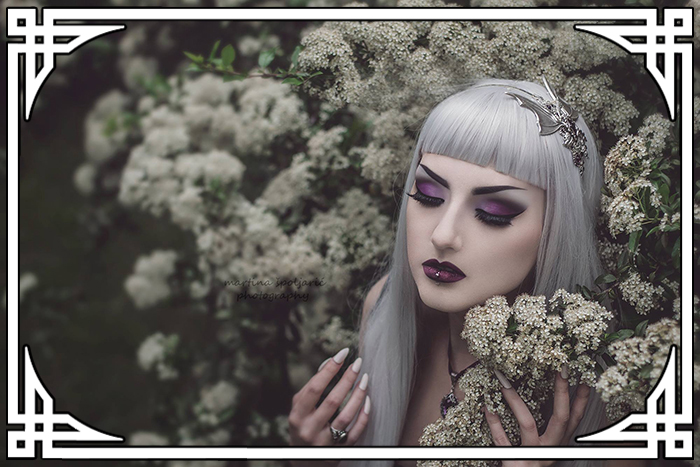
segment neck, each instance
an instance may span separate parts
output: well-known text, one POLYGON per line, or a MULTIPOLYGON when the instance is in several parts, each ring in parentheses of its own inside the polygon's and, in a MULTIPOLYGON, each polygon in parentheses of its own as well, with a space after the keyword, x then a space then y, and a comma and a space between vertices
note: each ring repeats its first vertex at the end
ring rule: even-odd
POLYGON ((467 342, 461 338, 461 333, 463 329, 465 312, 458 312, 456 313, 448 313, 449 337, 449 341, 451 348, 450 364, 454 372, 459 372, 463 369, 472 364, 476 359, 468 350, 467 342))

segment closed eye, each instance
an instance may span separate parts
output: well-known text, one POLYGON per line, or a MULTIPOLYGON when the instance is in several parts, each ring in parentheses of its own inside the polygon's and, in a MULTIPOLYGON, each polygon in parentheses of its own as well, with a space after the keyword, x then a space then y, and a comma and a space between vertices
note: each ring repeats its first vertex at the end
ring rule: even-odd
POLYGON ((416 193, 412 194, 408 193, 406 194, 411 197, 422 205, 426 207, 436 207, 440 205, 444 202, 444 199, 432 197, 425 194, 420 191, 416 185, 416 193))
POLYGON ((482 209, 477 208, 475 211, 475 217, 482 222, 488 225, 499 227, 504 227, 512 224, 510 220, 524 212, 522 211, 517 213, 506 215, 495 215, 487 212, 482 209))

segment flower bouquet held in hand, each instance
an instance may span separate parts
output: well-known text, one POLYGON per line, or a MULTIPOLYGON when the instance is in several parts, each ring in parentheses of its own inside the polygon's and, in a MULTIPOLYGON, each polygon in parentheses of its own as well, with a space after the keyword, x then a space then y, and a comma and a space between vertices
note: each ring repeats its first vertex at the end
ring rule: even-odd
MULTIPOLYGON (((463 374, 458 383, 464 394, 464 399, 448 410, 445 417, 426 427, 420 440, 421 446, 489 446, 495 444, 496 433, 491 425, 499 424, 499 433, 508 437, 502 440, 502 444, 520 445, 522 435, 522 423, 514 412, 512 396, 506 396, 502 388, 514 388, 534 420, 538 430, 545 425, 543 410, 546 401, 554 399, 556 381, 566 391, 565 378, 571 386, 579 384, 593 387, 602 368, 595 360, 606 351, 605 333, 613 314, 598 303, 560 289, 547 301, 545 296, 519 295, 511 308, 504 296, 496 296, 486 301, 484 305, 473 307, 466 313, 462 338, 466 340, 470 351, 482 363, 463 374)), ((560 442, 566 444, 571 435, 565 423, 559 431, 560 442)), ((472 461, 477 465, 498 465, 500 461, 472 461)), ((440 461, 440 466, 455 463, 464 466, 464 461, 440 461)), ((433 465, 434 460, 421 465, 433 465)), ((552 416, 550 427, 556 421, 552 416)))

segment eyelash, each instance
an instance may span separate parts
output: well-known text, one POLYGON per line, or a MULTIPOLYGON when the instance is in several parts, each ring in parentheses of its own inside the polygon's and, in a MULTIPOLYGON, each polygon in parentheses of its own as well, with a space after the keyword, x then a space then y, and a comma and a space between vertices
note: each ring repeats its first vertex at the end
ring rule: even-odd
MULTIPOLYGON (((488 225, 499 227, 504 227, 512 224, 511 219, 517 215, 509 216, 497 216, 486 212, 486 211, 477 208, 475 211, 475 218, 488 225)), ((412 194, 407 192, 406 194, 411 197, 422 205, 429 208, 436 207, 442 204, 445 200, 428 196, 424 194, 416 187, 416 193, 412 194)))

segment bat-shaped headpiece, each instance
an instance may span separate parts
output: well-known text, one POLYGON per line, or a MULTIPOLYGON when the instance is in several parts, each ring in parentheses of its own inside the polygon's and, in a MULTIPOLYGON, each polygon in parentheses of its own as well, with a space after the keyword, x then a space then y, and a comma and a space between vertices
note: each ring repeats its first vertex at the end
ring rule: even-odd
POLYGON ((576 124, 578 112, 556 94, 551 88, 547 80, 543 77, 544 84, 550 96, 550 100, 545 100, 538 96, 519 88, 510 87, 506 94, 515 98, 519 105, 533 112, 536 117, 540 135, 550 135, 558 131, 564 139, 564 146, 571 151, 574 165, 579 169, 579 174, 583 174, 585 160, 588 156, 586 141, 586 136, 576 124))

